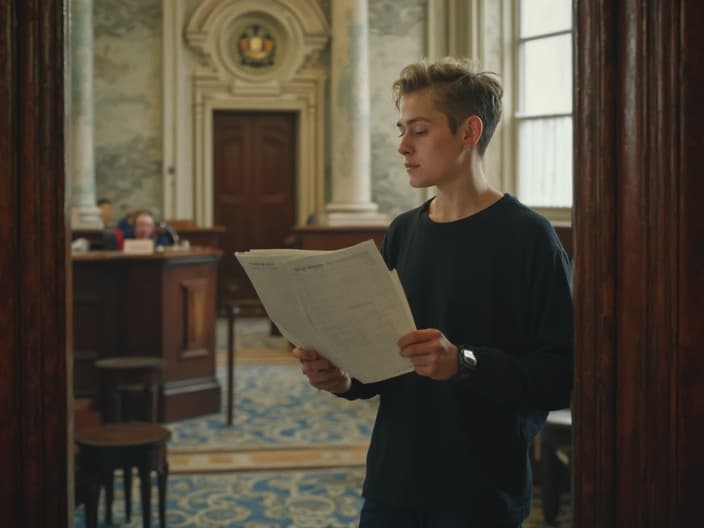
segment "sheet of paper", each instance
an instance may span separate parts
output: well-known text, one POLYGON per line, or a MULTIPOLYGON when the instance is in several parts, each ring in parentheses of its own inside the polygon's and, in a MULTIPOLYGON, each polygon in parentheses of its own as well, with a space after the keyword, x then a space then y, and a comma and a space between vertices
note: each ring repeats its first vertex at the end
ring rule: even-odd
POLYGON ((297 297, 290 275, 284 265, 287 259, 284 257, 274 258, 251 252, 235 254, 251 281, 269 317, 275 324, 284 337, 297 346, 307 348, 314 348, 314 332, 297 297))
POLYGON ((399 355, 396 343, 399 337, 415 328, 410 309, 397 276, 388 270, 375 244, 372 240, 336 251, 310 252, 291 250, 272 251, 268 250, 236 253, 255 288, 268 314, 283 334, 296 345, 314 349, 354 377, 365 383, 386 379, 412 370, 410 362, 399 355))

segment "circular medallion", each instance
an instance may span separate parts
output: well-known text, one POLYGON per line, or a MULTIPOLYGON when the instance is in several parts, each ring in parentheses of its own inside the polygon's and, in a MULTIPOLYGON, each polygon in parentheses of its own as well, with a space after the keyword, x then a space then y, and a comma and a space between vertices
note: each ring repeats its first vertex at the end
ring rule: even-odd
POLYGON ((241 65, 256 68, 271 67, 274 63, 277 49, 276 40, 271 29, 260 23, 253 23, 247 25, 240 31, 233 35, 233 44, 236 43, 237 51, 241 65))

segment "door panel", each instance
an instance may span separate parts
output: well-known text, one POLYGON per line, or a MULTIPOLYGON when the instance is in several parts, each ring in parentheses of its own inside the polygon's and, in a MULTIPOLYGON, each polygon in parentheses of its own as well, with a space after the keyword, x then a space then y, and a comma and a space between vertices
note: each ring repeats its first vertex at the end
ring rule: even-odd
POLYGON ((295 173, 296 115, 292 113, 270 113, 216 112, 214 120, 214 220, 216 224, 225 226, 226 230, 223 240, 224 257, 221 262, 219 295, 221 299, 256 299, 256 293, 232 253, 249 249, 281 247, 295 222, 295 173))

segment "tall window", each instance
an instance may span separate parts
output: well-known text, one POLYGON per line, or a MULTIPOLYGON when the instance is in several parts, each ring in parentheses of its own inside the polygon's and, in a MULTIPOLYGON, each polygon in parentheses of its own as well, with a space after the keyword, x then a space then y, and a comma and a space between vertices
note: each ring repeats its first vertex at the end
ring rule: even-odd
POLYGON ((544 208, 569 208, 572 204, 572 163, 573 159, 572 134, 572 21, 571 0, 515 0, 518 9, 517 28, 516 114, 515 119, 517 127, 517 155, 516 185, 518 197, 529 206, 544 208))

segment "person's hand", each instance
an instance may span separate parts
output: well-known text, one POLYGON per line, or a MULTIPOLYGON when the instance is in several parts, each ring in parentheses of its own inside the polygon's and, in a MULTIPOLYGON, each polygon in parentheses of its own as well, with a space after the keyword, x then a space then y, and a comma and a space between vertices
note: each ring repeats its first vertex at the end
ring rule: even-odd
POLYGON ((349 391, 351 384, 351 379, 349 375, 335 366, 322 356, 315 351, 296 347, 292 350, 292 354, 300 361, 303 374, 307 377, 311 385, 319 389, 334 393, 340 394, 349 391))
POLYGON ((410 359, 416 373, 437 380, 448 380, 458 373, 458 348, 448 340, 439 329, 430 328, 410 332, 401 337, 397 342, 402 356, 410 359))

